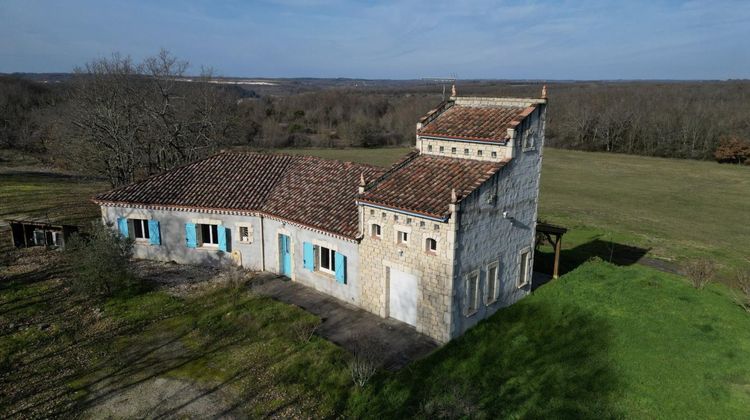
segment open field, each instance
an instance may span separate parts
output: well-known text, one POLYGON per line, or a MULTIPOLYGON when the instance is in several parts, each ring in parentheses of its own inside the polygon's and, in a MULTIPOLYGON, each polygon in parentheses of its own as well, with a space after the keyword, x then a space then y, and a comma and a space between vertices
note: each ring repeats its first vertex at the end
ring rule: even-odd
MULTIPOLYGON (((683 278, 640 266, 620 267, 587 259, 608 250, 607 243, 648 248, 653 255, 676 259, 700 254, 713 256, 728 268, 747 264, 749 199, 747 194, 750 169, 704 163, 550 150, 545 151, 541 217, 573 229, 565 238, 564 268, 573 271, 479 325, 464 336, 397 374, 381 372, 363 391, 354 387, 348 375, 348 352, 316 336, 309 343, 299 339, 296 325, 320 322, 305 311, 240 290, 221 286, 180 296, 147 287, 103 301, 79 295, 65 285, 70 274, 56 252, 33 249, 3 253, 0 274, 0 417, 69 416, 86 409, 101 413, 142 414, 150 402, 167 415, 189 409, 205 417, 219 413, 257 416, 302 414, 323 417, 344 414, 354 417, 419 416, 602 418, 745 418, 750 416, 750 364, 744 355, 750 353, 750 316, 732 301, 732 291, 718 284, 697 291, 683 278)), ((86 198, 107 186, 103 183, 32 168, 28 165, 4 165, 0 174, 0 218, 20 212, 80 223, 99 214, 86 198)), ((399 157, 406 149, 294 151, 386 165, 399 157)), ((3 249, 10 242, 3 231, 3 249)))

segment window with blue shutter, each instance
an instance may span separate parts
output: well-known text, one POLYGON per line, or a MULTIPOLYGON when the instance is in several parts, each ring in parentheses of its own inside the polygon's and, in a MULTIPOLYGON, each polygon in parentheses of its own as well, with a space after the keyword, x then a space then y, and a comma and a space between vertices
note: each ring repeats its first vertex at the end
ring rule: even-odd
POLYGON ((314 249, 313 244, 308 242, 303 242, 303 264, 304 268, 310 271, 314 271, 314 249))
POLYGON ((218 246, 221 251, 226 252, 227 252, 228 248, 227 245, 227 241, 226 228, 222 225, 218 225, 217 228, 218 246))
POLYGON ((185 225, 186 235, 186 246, 189 248, 197 248, 196 229, 196 225, 193 223, 188 223, 185 225))
POLYGON ((161 245, 160 236, 159 222, 156 220, 149 220, 148 223, 149 238, 152 245, 161 245))
POLYGON ((121 217, 117 219, 118 228, 121 234, 125 237, 129 237, 128 230, 128 219, 123 217, 121 217))
POLYGON ((335 275, 337 283, 346 284, 346 257, 338 251, 335 255, 335 275))

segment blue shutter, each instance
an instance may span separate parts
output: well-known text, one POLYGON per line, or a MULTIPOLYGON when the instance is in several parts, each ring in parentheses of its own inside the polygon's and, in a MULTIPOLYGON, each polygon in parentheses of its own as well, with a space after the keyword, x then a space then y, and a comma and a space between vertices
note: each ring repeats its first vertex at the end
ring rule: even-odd
POLYGON ((161 245, 159 223, 159 221, 155 220, 148 220, 148 224, 150 243, 153 245, 161 245))
POLYGON ((185 225, 186 233, 186 246, 189 248, 197 248, 196 231, 196 225, 193 223, 188 223, 185 225))
POLYGON ((346 284, 346 257, 342 254, 335 252, 335 275, 337 283, 346 284))
POLYGON ((310 271, 314 271, 314 249, 313 244, 308 242, 303 242, 303 263, 304 267, 310 271))
POLYGON ((118 228, 121 234, 125 237, 129 237, 128 228, 128 222, 127 218, 126 218, 121 217, 117 219, 118 228))
POLYGON ((226 228, 222 225, 218 225, 217 227, 218 239, 218 246, 221 251, 226 252, 227 252, 228 248, 227 247, 227 241, 226 228))

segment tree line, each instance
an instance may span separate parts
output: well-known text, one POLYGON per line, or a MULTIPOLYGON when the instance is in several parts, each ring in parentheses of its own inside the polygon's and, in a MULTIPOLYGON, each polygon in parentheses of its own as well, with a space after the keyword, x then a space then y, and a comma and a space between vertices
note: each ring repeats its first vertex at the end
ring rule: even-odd
MULTIPOLYGON (((385 82, 372 81, 363 86, 343 83, 288 82, 287 88, 264 92, 262 87, 217 84, 211 69, 201 69, 199 76, 187 78, 189 64, 164 50, 139 62, 117 54, 84 64, 64 83, 44 84, 9 76, 0 77, 0 147, 35 153, 66 167, 108 179, 116 187, 212 153, 221 147, 238 146, 253 148, 302 147, 392 146, 413 144, 417 119, 442 100, 441 87, 415 81, 385 82)), ((722 162, 747 163, 750 156, 750 81, 720 82, 577 82, 548 84, 549 98, 547 140, 549 146, 571 149, 693 159, 715 159, 722 162)), ((490 81, 459 81, 459 95, 512 96, 539 97, 542 83, 490 81)))

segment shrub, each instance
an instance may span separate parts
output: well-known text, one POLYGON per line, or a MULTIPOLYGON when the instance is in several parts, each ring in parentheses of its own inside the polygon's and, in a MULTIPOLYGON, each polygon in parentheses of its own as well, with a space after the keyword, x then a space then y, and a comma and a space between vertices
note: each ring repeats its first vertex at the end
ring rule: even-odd
POLYGON ((365 386, 376 372, 378 367, 382 361, 381 357, 382 353, 381 348, 377 343, 370 339, 361 337, 355 337, 356 345, 354 349, 353 357, 349 364, 350 372, 354 383, 361 388, 365 386))
POLYGON ((747 161, 750 161, 750 141, 744 140, 734 136, 732 137, 724 138, 720 143, 714 153, 715 160, 720 163, 730 163, 741 164, 747 161))
POLYGON ((67 244, 65 253, 67 262, 73 269, 75 273, 72 284, 79 291, 95 295, 103 295, 108 296, 132 286, 134 278, 129 264, 133 249, 133 240, 123 237, 109 226, 104 226, 95 222, 86 236, 74 235, 67 244))
POLYGON ((292 324, 292 328, 298 340, 302 343, 306 343, 310 341, 315 333, 321 325, 317 319, 312 322, 307 320, 303 319, 292 324))
POLYGON ((692 284, 697 289, 703 289, 714 277, 716 270, 714 262, 705 258, 700 258, 688 262, 685 267, 685 272, 692 284))
POLYGON ((739 292, 737 293, 735 298, 737 302, 746 312, 750 313, 750 270, 738 270, 736 274, 736 285, 739 292))

